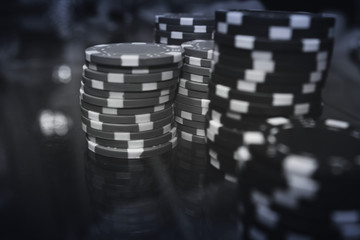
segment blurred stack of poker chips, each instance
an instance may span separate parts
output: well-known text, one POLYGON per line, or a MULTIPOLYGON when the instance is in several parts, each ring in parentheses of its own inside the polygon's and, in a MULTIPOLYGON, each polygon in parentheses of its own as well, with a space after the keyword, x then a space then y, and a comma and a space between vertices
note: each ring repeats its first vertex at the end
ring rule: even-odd
POLYGON ((284 117, 305 116, 318 117, 321 113, 322 104, 321 99, 321 91, 326 78, 334 41, 333 34, 335 19, 331 16, 320 14, 241 10, 231 10, 227 11, 216 11, 215 16, 216 23, 213 71, 209 83, 209 96, 210 102, 208 116, 207 140, 209 148, 210 161, 213 166, 222 171, 227 167, 227 178, 236 181, 235 174, 235 161, 233 155, 235 149, 249 140, 249 135, 243 133, 247 131, 259 130, 259 126, 271 117, 284 117), (234 166, 229 168, 224 165, 234 166))
POLYGON ((242 239, 343 239, 360 239, 360 223, 359 219, 360 197, 356 190, 360 185, 360 172, 359 158, 360 130, 353 127, 347 122, 331 119, 315 120, 307 118, 303 119, 289 119, 275 125, 266 124, 269 129, 267 133, 263 132, 263 143, 256 146, 242 146, 233 154, 238 163, 239 169, 238 174, 239 204, 238 209, 244 234, 242 239))
POLYGON ((157 165, 162 165, 169 169, 169 160, 173 157, 171 152, 165 153, 159 156, 137 159, 124 159, 105 157, 88 151, 85 165, 86 179, 88 189, 95 222, 93 234, 101 238, 111 239, 115 237, 130 238, 149 237, 159 232, 166 222, 167 217, 167 211, 164 207, 164 199, 162 196, 162 190, 158 185, 149 162, 156 162, 157 165))
POLYGON ((213 39, 214 23, 214 17, 198 13, 189 14, 183 13, 165 13, 167 14, 155 15, 155 26, 154 35, 156 43, 160 43, 172 45, 180 45, 185 42, 198 39, 209 40, 213 39))

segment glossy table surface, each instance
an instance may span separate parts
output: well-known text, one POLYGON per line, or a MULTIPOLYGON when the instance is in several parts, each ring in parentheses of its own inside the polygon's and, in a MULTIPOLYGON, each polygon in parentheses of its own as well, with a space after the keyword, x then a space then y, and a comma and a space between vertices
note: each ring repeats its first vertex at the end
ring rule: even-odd
MULTIPOLYGON (((236 209, 236 184, 223 180, 221 175, 207 165, 206 146, 180 141, 176 150, 172 153, 157 158, 131 162, 127 161, 105 163, 86 150, 85 137, 80 125, 79 90, 85 44, 81 43, 52 44, 29 47, 26 56, 31 56, 32 52, 37 52, 37 58, 26 57, 6 62, 1 65, 0 92, 0 221, 0 239, 34 238, 39 239, 232 239, 239 239, 236 209)), ((359 31, 347 31, 338 39, 328 80, 324 92, 324 116, 346 120, 360 126, 360 68, 359 31)))

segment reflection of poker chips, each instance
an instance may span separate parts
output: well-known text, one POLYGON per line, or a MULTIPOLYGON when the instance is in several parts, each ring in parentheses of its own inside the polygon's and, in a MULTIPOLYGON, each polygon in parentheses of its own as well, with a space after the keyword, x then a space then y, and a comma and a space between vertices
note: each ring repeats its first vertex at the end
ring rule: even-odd
POLYGON ((86 174, 86 178, 94 216, 97 220, 96 227, 102 237, 115 234, 132 238, 135 237, 141 237, 154 234, 161 227, 164 217, 160 208, 163 204, 163 200, 160 196, 156 180, 150 167, 149 163, 154 162, 165 162, 169 157, 167 153, 156 157, 137 159, 131 159, 130 163, 128 159, 110 158, 95 154, 88 150, 89 157, 85 166, 86 174), (105 162, 128 162, 127 172, 117 168, 112 163, 110 168, 102 164, 105 162), (136 166, 142 166, 142 171, 137 170, 136 166), (137 165, 131 164, 135 161, 137 165))
POLYGON ((139 159, 115 158, 103 156, 87 150, 87 154, 88 158, 92 161, 98 166, 104 169, 109 170, 116 171, 117 173, 122 174, 122 172, 127 173, 130 171, 133 172, 143 172, 149 170, 148 165, 153 161, 160 161, 160 163, 164 165, 169 163, 168 159, 170 159, 173 153, 169 152, 165 153, 160 156, 156 156, 147 158, 139 159))
POLYGON ((148 148, 136 148, 132 149, 107 147, 99 145, 91 141, 87 141, 89 150, 99 154, 102 155, 111 157, 122 158, 139 158, 150 157, 155 155, 159 155, 166 152, 171 151, 172 151, 172 149, 176 147, 177 141, 177 136, 170 141, 164 144, 162 144, 148 148))
POLYGON ((127 115, 117 115, 103 114, 89 110, 83 107, 81 107, 81 111, 83 116, 87 117, 88 119, 109 123, 120 124, 141 123, 149 122, 159 120, 164 118, 169 115, 171 115, 173 111, 173 107, 170 107, 161 111, 153 113, 141 114, 133 115, 135 114, 127 115))
POLYGON ((151 91, 165 89, 170 88, 176 84, 179 78, 175 78, 165 81, 141 83, 117 83, 100 81, 92 79, 87 78, 83 75, 82 80, 84 84, 85 85, 89 87, 101 90, 118 91, 138 92, 143 91, 151 91))
POLYGON ((86 68, 88 67, 83 67, 83 72, 84 76, 90 79, 92 79, 106 82, 119 83, 142 83, 158 81, 163 81, 170 80, 179 76, 180 72, 180 70, 178 69, 174 69, 166 71, 156 73, 134 74, 112 73, 105 73, 96 71, 86 68))
POLYGON ((97 143, 101 145, 111 147, 126 148, 130 149, 131 148, 143 148, 150 147, 166 143, 176 136, 176 129, 174 128, 168 133, 166 133, 157 137, 153 138, 138 140, 128 140, 122 141, 108 140, 99 138, 95 138, 91 136, 88 136, 88 139, 93 142, 97 143))
POLYGON ((335 20, 331 16, 319 14, 247 10, 221 10, 216 12, 212 69, 208 89, 209 101, 207 119, 207 144, 215 152, 208 153, 213 167, 221 172, 227 180, 236 181, 234 167, 235 159, 234 150, 242 146, 253 145, 260 146, 261 142, 249 142, 257 139, 256 135, 248 134, 257 132, 261 134, 269 131, 273 127, 286 123, 285 118, 296 118, 300 119, 306 116, 319 117, 322 109, 321 92, 324 85, 331 57, 334 39, 333 32, 335 20))
POLYGON ((105 98, 97 97, 84 93, 81 89, 80 92, 80 99, 85 102, 95 105, 104 107, 113 108, 133 108, 146 107, 168 103, 174 99, 174 95, 167 95, 153 98, 137 99, 125 99, 105 98))
POLYGON ((168 46, 160 44, 144 43, 117 43, 115 44, 108 44, 98 45, 90 47, 85 50, 86 60, 89 62, 113 66, 132 67, 150 66, 171 64, 180 62, 182 59, 183 50, 179 47, 175 46, 168 46))
POLYGON ((360 140, 359 130, 354 128, 348 122, 330 119, 315 121, 311 119, 303 119, 299 120, 292 120, 285 124, 274 127, 265 136, 268 141, 261 148, 241 146, 233 156, 239 161, 239 179, 242 183, 239 187, 239 210, 242 221, 246 222, 245 227, 248 233, 255 227, 259 233, 268 238, 273 236, 277 239, 286 239, 284 233, 291 232, 299 236, 305 236, 312 239, 359 239, 359 233, 356 229, 358 224, 358 213, 360 196, 355 190, 359 184, 359 165, 357 161, 360 152, 358 147, 360 140), (264 221, 263 211, 270 213, 275 217, 264 221), (354 231, 344 231, 350 228, 354 231), (325 141, 327 147, 323 147, 325 141))
POLYGON ((178 25, 172 25, 164 23, 155 23, 155 29, 157 29, 163 31, 179 31, 189 33, 211 33, 214 31, 214 27, 213 26, 203 25, 191 25, 193 26, 187 25, 189 26, 183 25, 184 26, 178 25))

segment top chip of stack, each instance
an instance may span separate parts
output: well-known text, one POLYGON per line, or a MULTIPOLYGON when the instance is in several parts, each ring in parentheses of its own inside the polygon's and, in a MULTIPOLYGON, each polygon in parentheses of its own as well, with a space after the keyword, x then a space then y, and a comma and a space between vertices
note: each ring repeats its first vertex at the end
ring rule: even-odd
POLYGON ((155 16, 155 28, 154 32, 155 38, 155 42, 160 43, 171 45, 179 45, 185 42, 197 39, 209 40, 213 39, 214 23, 214 17, 212 16, 199 13, 194 13, 190 14, 184 13, 168 13, 164 14, 155 16))
POLYGON ((80 101, 82 114, 83 130, 87 133, 88 146, 89 150, 97 154, 108 157, 129 159, 130 158, 145 158, 158 156, 171 150, 176 146, 177 140, 173 114, 173 101, 183 59, 183 49, 178 46, 168 46, 163 44, 143 43, 119 43, 98 45, 87 48, 85 52, 86 63, 83 68, 82 85, 80 91, 80 101))

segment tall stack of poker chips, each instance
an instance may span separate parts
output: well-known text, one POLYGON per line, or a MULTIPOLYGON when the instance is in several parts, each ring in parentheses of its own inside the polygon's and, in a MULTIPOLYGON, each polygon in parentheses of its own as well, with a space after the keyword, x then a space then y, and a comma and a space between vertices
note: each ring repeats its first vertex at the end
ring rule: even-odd
POLYGON ((163 217, 158 210, 160 191, 150 164, 169 162, 173 157, 173 149, 177 143, 177 134, 175 125, 173 103, 176 92, 176 88, 181 70, 183 55, 183 49, 178 46, 167 46, 163 44, 141 43, 121 43, 113 44, 97 45, 86 49, 86 63, 83 69, 82 84, 80 91, 80 101, 82 117, 82 126, 87 138, 88 148, 87 180, 94 209, 98 221, 97 228, 102 233, 120 235, 126 237, 140 236, 152 234, 158 230, 163 217))
POLYGON ((357 191, 360 186, 360 148, 360 130, 353 128, 348 122, 330 119, 315 121, 311 119, 302 119, 300 120, 290 120, 286 123, 270 128, 269 134, 263 134, 266 140, 263 145, 255 146, 242 146, 235 152, 235 157, 239 162, 240 169, 238 173, 239 180, 239 211, 244 234, 243 239, 343 239, 360 239, 359 211, 360 207, 360 196, 357 191))
POLYGON ((183 139, 192 142, 203 144, 206 142, 205 132, 206 126, 206 119, 205 117, 208 110, 209 101, 208 96, 208 84, 211 72, 211 64, 213 44, 213 40, 193 40, 195 41, 186 42, 181 45, 185 53, 184 63, 175 101, 175 118, 179 135, 183 139))
POLYGON ((83 129, 85 131, 89 150, 102 156, 124 159, 129 159, 154 157, 170 151, 175 147, 177 142, 176 129, 174 125, 173 110, 173 101, 182 63, 183 50, 177 46, 167 46, 162 44, 142 43, 119 43, 113 44, 97 45, 86 49, 86 63, 84 67, 80 92, 83 129))
POLYGON ((160 43, 172 45, 180 45, 185 42, 198 39, 209 40, 213 39, 214 23, 214 17, 203 14, 166 13, 168 14, 156 15, 155 18, 155 26, 154 35, 156 43, 160 43))
MULTIPOLYGON (((270 117, 281 117, 306 116, 318 117, 321 112, 321 91, 326 77, 334 42, 333 33, 335 19, 328 15, 304 13, 295 13, 264 11, 231 10, 229 11, 216 11, 215 15, 216 25, 213 72, 209 84, 209 98, 211 102, 209 108, 209 128, 207 134, 213 166, 222 168, 216 160, 217 155, 230 154, 229 161, 233 161, 232 154, 236 145, 236 139, 243 138, 242 131, 258 130, 259 124, 270 117), (220 132, 228 133, 226 138, 220 132)), ((235 174, 235 168, 230 175, 235 174)), ((231 179, 236 181, 236 177, 231 179)))

